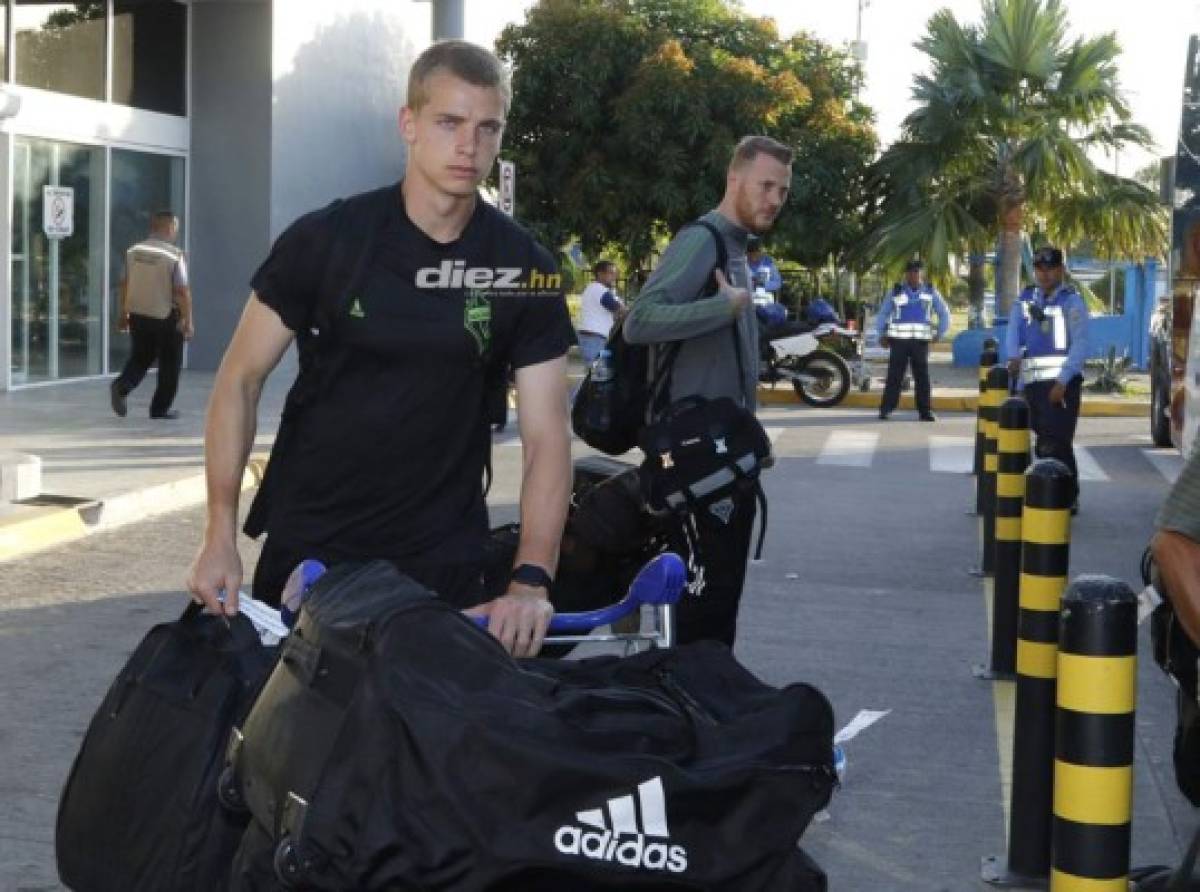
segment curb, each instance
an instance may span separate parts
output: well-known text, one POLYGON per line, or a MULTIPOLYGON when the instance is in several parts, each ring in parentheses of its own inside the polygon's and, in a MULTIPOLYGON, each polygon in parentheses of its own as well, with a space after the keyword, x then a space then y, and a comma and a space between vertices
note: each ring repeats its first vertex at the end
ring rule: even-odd
MULTIPOLYGON (((1090 417, 1150 417, 1150 404, 1148 400, 1118 400, 1099 398, 1089 399, 1086 395, 1082 401, 1080 415, 1090 417)), ((939 394, 935 391, 931 397, 931 408, 935 411, 976 413, 978 404, 978 395, 939 394)), ((777 388, 773 389, 760 387, 758 391, 759 405, 800 407, 805 406, 790 389, 777 388)), ((882 397, 881 392, 869 392, 851 391, 836 408, 862 408, 879 409, 882 397)), ((898 408, 915 410, 915 402, 912 393, 902 394, 898 408)))
MULTIPOLYGON (((117 528, 129 523, 203 503, 207 497, 206 480, 202 473, 185 478, 116 495, 107 499, 86 502, 76 507, 18 507, 14 514, 0 519, 0 563, 22 556, 74 541, 96 533, 117 528)), ((268 457, 261 455, 251 458, 243 475, 241 488, 243 492, 257 487, 261 481, 268 457)))

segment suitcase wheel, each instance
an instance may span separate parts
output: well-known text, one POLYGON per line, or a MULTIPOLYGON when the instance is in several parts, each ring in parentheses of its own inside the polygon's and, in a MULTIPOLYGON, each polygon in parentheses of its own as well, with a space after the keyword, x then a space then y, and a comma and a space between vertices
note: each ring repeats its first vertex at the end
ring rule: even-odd
POLYGON ((290 838, 285 836, 279 843, 276 848, 273 861, 274 871, 279 882, 286 888, 291 889, 300 881, 302 871, 300 859, 290 838))
POLYGON ((233 766, 225 766, 219 776, 217 786, 217 798, 222 807, 233 814, 244 814, 248 810, 239 784, 233 766))

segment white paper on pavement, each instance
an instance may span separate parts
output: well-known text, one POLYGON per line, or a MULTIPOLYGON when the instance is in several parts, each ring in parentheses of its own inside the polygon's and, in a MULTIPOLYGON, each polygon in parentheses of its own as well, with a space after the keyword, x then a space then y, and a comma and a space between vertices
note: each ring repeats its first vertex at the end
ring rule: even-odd
POLYGON ((283 623, 279 611, 262 602, 256 600, 243 592, 239 592, 239 612, 246 616, 254 625, 260 636, 269 635, 278 640, 288 637, 289 632, 287 626, 283 623))
POLYGON ((1162 603, 1163 599, 1153 585, 1147 585, 1138 596, 1138 624, 1141 625, 1152 613, 1157 606, 1162 603))
POLYGON ((833 741, 835 745, 844 743, 854 738, 864 730, 889 714, 891 710, 864 710, 859 711, 857 715, 842 729, 835 735, 833 741))

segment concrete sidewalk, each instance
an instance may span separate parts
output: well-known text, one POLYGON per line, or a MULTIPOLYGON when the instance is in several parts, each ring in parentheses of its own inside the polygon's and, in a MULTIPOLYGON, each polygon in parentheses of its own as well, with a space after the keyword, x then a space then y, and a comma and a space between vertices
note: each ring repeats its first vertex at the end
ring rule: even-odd
MULTIPOLYGON (((931 400, 933 410, 941 412, 976 412, 979 392, 978 368, 952 366, 949 350, 935 350, 930 353, 931 400)), ((1095 417, 1146 417, 1148 422, 1150 409, 1148 373, 1134 371, 1126 374, 1132 394, 1096 394, 1084 388, 1081 415, 1095 417)), ((868 363, 871 380, 868 392, 853 387, 841 405, 850 408, 879 408, 887 372, 886 360, 868 363)), ((795 405, 800 401, 790 386, 782 384, 759 387, 760 403, 764 405, 795 405)), ((899 410, 916 409, 911 390, 901 394, 899 410)), ((1092 372, 1085 380, 1095 378, 1092 372)))
MULTIPOLYGON (((184 372, 175 406, 181 412, 178 420, 151 420, 147 410, 154 383, 152 376, 130 396, 128 417, 118 418, 109 405, 109 380, 96 380, 0 393, 0 452, 36 454, 42 461, 42 496, 29 503, 0 506, 0 562, 75 539, 97 531, 198 503, 205 499, 203 434, 204 414, 214 378, 213 373, 184 372)), ((243 483, 245 488, 255 485, 261 474, 291 378, 282 374, 269 379, 263 393, 253 457, 243 483)))
MULTIPOLYGON (((204 414, 214 379, 213 373, 184 371, 176 404, 181 417, 173 421, 149 419, 148 406, 154 383, 152 376, 130 398, 128 417, 116 418, 109 404, 108 380, 96 380, 0 393, 0 451, 36 454, 42 461, 42 497, 31 503, 0 506, 0 562, 136 520, 200 503, 205 499, 203 447, 204 414)), ((951 366, 948 352, 932 354, 933 409, 944 412, 975 412, 978 390, 978 370, 951 366)), ((261 475, 293 373, 281 368, 265 385, 258 414, 259 425, 252 457, 242 487, 255 487, 261 475)), ((1099 396, 1085 391, 1083 415, 1127 415, 1149 417, 1148 398, 1099 396)), ((871 391, 853 390, 842 405, 851 408, 877 408, 881 397, 883 367, 874 362, 871 391)), ((791 386, 759 388, 762 405, 801 405, 791 386)), ((582 377, 583 367, 572 350, 570 373, 573 382, 582 377)), ((1145 374, 1129 376, 1137 389, 1148 391, 1145 374)), ((912 392, 902 395, 900 409, 913 409, 912 392)))

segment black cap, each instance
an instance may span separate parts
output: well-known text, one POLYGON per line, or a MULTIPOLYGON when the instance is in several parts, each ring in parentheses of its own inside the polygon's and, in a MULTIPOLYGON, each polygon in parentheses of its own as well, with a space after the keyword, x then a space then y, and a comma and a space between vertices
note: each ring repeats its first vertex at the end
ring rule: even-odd
POLYGON ((1035 267, 1039 266, 1060 267, 1063 265, 1063 252, 1058 248, 1051 246, 1043 246, 1034 253, 1032 262, 1035 267))
POLYGON ((761 250, 761 240, 758 236, 752 235, 748 237, 746 249, 749 252, 757 250, 761 250))
POLYGON ((923 269, 924 263, 919 259, 912 259, 907 261, 904 268, 906 272, 923 269))

